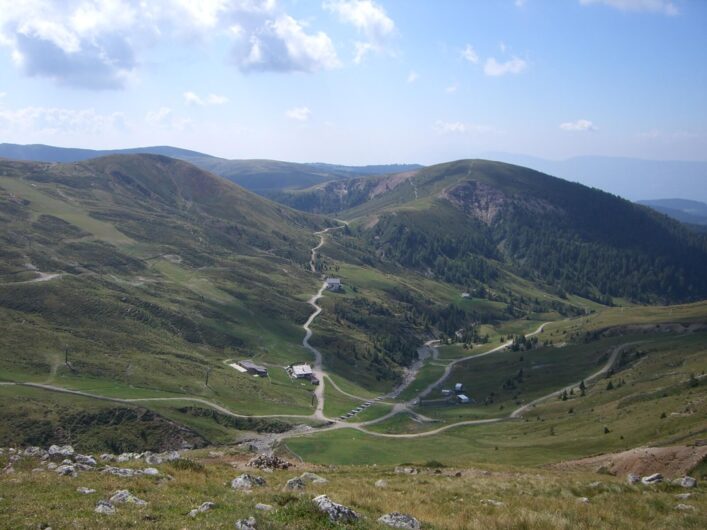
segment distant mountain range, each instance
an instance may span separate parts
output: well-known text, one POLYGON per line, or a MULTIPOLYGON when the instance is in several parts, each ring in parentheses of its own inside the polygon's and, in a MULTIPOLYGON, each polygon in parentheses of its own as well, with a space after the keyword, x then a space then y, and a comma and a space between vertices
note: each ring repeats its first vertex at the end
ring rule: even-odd
POLYGON ((558 177, 600 189, 623 197, 633 201, 662 199, 666 197, 689 197, 695 200, 707 202, 707 161, 669 161, 597 156, 582 156, 556 161, 515 154, 491 152, 483 154, 483 158, 510 163, 527 167, 558 177))
POLYGON ((651 200, 635 201, 638 203, 649 207, 657 211, 684 223, 690 225, 700 231, 707 231, 707 204, 697 201, 682 199, 660 199, 658 200, 651 200))
POLYGON ((2 143, 0 147, 0 158, 28 161, 45 162, 78 162, 103 156, 119 154, 155 154, 187 161, 200 168, 214 173, 259 194, 266 194, 284 189, 297 189, 315 185, 326 181, 344 179, 361 176, 401 172, 423 167, 416 164, 405 164, 349 166, 320 163, 297 163, 268 160, 229 160, 194 151, 168 146, 157 146, 112 150, 98 150, 57 147, 39 144, 25 145, 2 143))

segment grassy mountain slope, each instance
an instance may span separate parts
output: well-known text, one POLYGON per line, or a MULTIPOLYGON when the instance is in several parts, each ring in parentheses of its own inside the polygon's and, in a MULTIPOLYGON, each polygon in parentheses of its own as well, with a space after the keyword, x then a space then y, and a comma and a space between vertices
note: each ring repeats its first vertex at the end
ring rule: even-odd
POLYGON ((516 166, 480 160, 466 160, 424 168, 402 183, 339 215, 353 220, 381 258, 396 261, 406 266, 427 269, 438 275, 457 278, 459 283, 474 285, 474 280, 492 274, 493 262, 504 263, 526 278, 553 285, 562 292, 573 292, 589 297, 625 297, 637 300, 679 300, 700 299, 707 295, 707 280, 702 272, 707 268, 707 243, 703 237, 693 234, 677 223, 647 209, 606 193, 516 166))
POLYGON ((75 164, 0 163, 0 320, 4 331, 0 339, 0 366, 3 379, 41 382, 122 398, 201 396, 250 413, 275 409, 281 413, 310 413, 311 407, 310 389, 290 381, 282 369, 272 370, 271 380, 260 382, 223 364, 227 359, 252 358, 278 366, 310 357, 301 347, 301 325, 310 312, 305 300, 317 287, 318 279, 307 271, 310 249, 316 241, 311 232, 324 226, 324 221, 270 202, 184 162, 153 155, 111 156, 75 164), (208 386, 204 384, 206 371, 211 370, 208 386))

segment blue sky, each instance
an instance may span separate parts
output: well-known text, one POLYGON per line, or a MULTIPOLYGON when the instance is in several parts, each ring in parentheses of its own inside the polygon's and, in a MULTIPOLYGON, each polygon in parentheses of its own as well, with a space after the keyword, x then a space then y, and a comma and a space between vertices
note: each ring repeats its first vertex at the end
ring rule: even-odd
POLYGON ((100 148, 115 148, 150 145, 173 145, 231 158, 265 158, 357 164, 403 162, 433 163, 501 151, 558 159, 579 155, 604 155, 659 159, 707 160, 707 2, 699 0, 323 0, 146 0, 0 0, 0 141, 100 148))

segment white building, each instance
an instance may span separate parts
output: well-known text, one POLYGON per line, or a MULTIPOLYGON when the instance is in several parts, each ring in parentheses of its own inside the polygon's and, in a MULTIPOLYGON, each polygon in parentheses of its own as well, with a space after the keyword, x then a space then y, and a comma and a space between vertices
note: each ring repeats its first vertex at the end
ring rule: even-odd
POLYGON ((463 404, 467 404, 471 401, 469 397, 463 394, 458 394, 457 397, 458 403, 463 404))
POLYGON ((334 291, 338 291, 342 289, 341 279, 337 278, 327 278, 326 281, 326 288, 329 290, 334 291))
POLYGON ((311 379, 313 375, 312 367, 306 363, 300 363, 291 365, 288 370, 291 376, 298 379, 311 379))

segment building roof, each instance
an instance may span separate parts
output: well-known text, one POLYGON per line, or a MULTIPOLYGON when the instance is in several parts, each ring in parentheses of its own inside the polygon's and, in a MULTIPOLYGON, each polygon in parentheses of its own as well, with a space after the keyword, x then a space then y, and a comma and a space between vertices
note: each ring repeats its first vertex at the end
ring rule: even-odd
POLYGON ((243 360, 238 362, 238 364, 247 370, 262 371, 267 372, 267 368, 263 366, 256 364, 249 360, 243 360))
POLYGON ((467 396, 463 394, 459 394, 457 397, 459 401, 466 402, 470 401, 470 398, 467 396))
POLYGON ((291 366, 292 374, 297 377, 311 375, 312 373, 312 369, 310 365, 305 363, 300 364, 296 364, 291 366))
POLYGON ((327 278, 326 281, 327 284, 332 285, 339 285, 341 284, 341 280, 338 278, 327 278))

